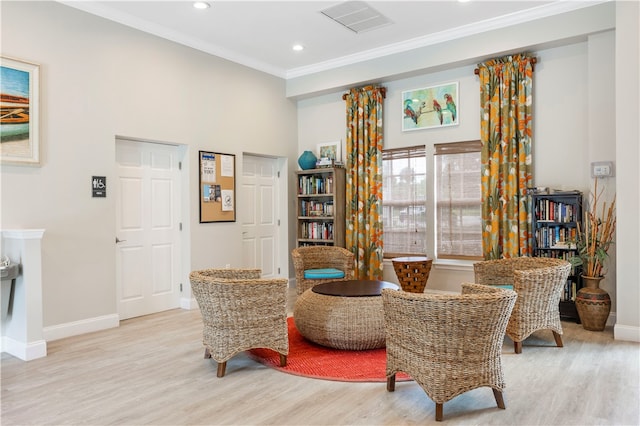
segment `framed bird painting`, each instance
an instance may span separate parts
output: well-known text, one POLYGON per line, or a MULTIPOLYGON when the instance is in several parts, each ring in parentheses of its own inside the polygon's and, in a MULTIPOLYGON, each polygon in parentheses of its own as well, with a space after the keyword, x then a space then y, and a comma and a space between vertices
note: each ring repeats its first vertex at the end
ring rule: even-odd
POLYGON ((458 125, 459 123, 459 107, 458 82, 450 82, 442 84, 419 89, 415 89, 402 92, 402 130, 406 131, 435 128, 458 125))

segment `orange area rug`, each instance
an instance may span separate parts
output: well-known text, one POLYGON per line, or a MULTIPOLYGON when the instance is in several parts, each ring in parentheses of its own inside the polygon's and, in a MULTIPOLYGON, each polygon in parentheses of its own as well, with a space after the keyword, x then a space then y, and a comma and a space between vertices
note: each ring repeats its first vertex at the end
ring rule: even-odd
MULTIPOLYGON (((296 329, 293 318, 288 318, 289 352, 286 367, 280 367, 279 356, 276 352, 268 349, 254 349, 247 352, 251 358, 267 366, 290 374, 319 379, 350 382, 386 382, 386 348, 360 351, 340 350, 318 345, 305 339, 296 329)), ((398 373, 395 381, 405 381, 412 379, 404 373, 398 373)))

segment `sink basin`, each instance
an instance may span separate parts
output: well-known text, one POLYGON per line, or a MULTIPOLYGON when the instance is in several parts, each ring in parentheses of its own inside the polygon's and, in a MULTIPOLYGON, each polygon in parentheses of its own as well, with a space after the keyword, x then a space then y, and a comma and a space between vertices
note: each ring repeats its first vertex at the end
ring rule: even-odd
POLYGON ((19 264, 15 263, 11 264, 7 265, 9 266, 4 266, 0 267, 0 278, 3 280, 12 280, 16 278, 19 274, 19 264))
POLYGON ((12 305, 15 283, 15 279, 19 274, 19 263, 11 263, 8 265, 0 267, 0 277, 2 281, 1 286, 0 301, 1 309, 0 313, 3 320, 12 312, 12 305))

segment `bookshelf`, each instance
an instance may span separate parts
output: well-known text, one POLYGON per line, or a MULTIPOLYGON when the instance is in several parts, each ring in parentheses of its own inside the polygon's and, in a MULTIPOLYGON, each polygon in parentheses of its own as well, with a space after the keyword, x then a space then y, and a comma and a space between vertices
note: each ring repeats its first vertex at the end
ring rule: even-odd
MULTIPOLYGON (((533 244, 533 255, 537 257, 548 257, 559 258, 567 260, 578 252, 572 241, 576 239, 577 228, 582 216, 582 193, 578 191, 565 191, 547 190, 545 191, 532 191, 531 196, 532 226, 534 239, 533 244)), ((574 320, 580 324, 580 320, 574 302, 577 291, 582 287, 580 272, 581 267, 574 267, 571 271, 561 298, 559 307, 561 318, 574 320)))
POLYGON ((297 246, 320 245, 345 246, 345 169, 331 167, 306 170, 296 172, 298 189, 297 194, 297 246))

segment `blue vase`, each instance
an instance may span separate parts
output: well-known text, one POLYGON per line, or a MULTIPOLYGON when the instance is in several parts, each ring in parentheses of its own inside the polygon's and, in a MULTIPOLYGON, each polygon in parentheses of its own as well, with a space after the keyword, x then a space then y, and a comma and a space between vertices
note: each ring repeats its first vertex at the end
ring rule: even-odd
POLYGON ((300 156, 298 159, 298 163, 301 169, 303 170, 307 170, 315 168, 316 164, 317 158, 311 151, 304 151, 300 156))

